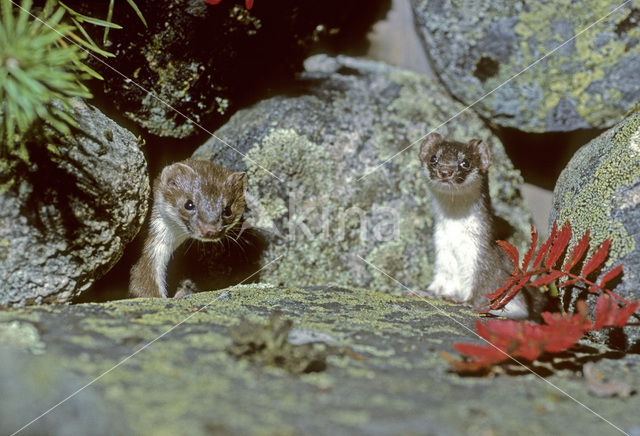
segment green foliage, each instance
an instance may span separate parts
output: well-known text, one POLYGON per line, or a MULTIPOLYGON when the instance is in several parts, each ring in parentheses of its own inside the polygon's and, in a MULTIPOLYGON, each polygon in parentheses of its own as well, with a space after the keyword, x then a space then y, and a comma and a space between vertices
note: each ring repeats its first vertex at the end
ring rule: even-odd
POLYGON ((42 120, 63 135, 70 133, 70 126, 75 126, 75 122, 68 114, 70 99, 74 97, 91 98, 91 92, 79 81, 88 77, 91 70, 81 62, 87 54, 75 45, 67 45, 62 38, 72 31, 72 26, 60 22, 65 12, 63 8, 45 8, 42 13, 43 18, 32 19, 29 12, 32 4, 32 0, 23 0, 20 8, 14 7, 10 0, 0 0, 0 107, 0 151, 2 155, 11 154, 27 160, 28 156, 24 142, 24 137, 37 120, 42 120))
MULTIPOLYGON (((0 156, 12 155, 25 160, 29 158, 25 144, 26 136, 37 122, 43 121, 61 135, 67 135, 76 124, 69 112, 72 97, 91 98, 90 90, 82 84, 82 80, 92 77, 102 79, 100 75, 83 63, 88 53, 84 48, 106 57, 114 56, 95 43, 82 24, 86 24, 115 29, 122 29, 119 25, 112 23, 113 0, 110 2, 107 20, 98 19, 78 13, 59 0, 47 0, 37 17, 31 12, 32 0, 22 0, 19 8, 10 0, 0 0, 0 156)), ((144 18, 132 0, 126 0, 145 25, 144 18)))

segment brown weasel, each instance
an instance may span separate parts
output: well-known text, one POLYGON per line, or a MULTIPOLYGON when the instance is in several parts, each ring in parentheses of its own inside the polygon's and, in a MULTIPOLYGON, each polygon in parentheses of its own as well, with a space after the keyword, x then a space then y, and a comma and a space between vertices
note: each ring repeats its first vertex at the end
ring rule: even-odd
MULTIPOLYGON (((511 276, 512 265, 507 256, 497 244, 496 218, 492 210, 489 192, 487 171, 491 163, 492 156, 489 148, 481 139, 473 139, 466 143, 446 140, 438 133, 430 133, 422 143, 419 158, 427 172, 429 190, 433 199, 435 225, 433 237, 435 248, 435 271, 433 279, 426 292, 419 292, 420 295, 467 303, 477 307, 486 305, 489 301, 484 295, 504 285, 501 279, 511 276)), ((528 318, 531 314, 530 296, 521 293, 502 310, 494 313, 512 318, 528 318)))
POLYGON ((131 269, 129 292, 130 296, 139 297, 168 297, 166 286, 166 275, 167 265, 172 254, 177 247, 189 238, 207 242, 217 242, 227 236, 227 232, 240 223, 245 206, 244 192, 247 184, 245 173, 231 171, 212 162, 188 159, 165 167, 155 181, 153 190, 154 202, 150 218, 148 233, 140 259, 131 269))

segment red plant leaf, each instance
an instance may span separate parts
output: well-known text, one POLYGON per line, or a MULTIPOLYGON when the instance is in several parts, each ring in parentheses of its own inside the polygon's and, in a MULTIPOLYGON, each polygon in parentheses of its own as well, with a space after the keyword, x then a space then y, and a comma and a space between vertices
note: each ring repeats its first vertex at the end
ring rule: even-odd
POLYGON ((491 303, 489 307, 482 313, 486 313, 491 310, 497 310, 502 308, 510 301, 514 298, 517 293, 522 287, 526 285, 530 278, 529 276, 517 276, 512 279, 519 279, 517 283, 513 282, 503 293, 495 298, 491 299, 491 303))
POLYGON ((610 245, 610 240, 608 237, 597 250, 588 262, 584 266, 582 270, 580 275, 585 278, 599 266, 603 263, 607 256, 610 245))
POLYGON ((490 293, 485 295, 491 302, 506 295, 509 290, 518 282, 518 277, 509 277, 503 286, 490 293))
POLYGON ((580 281, 583 281, 583 278, 579 277, 575 277, 577 278, 570 279, 557 283, 557 286, 558 288, 565 287, 572 285, 580 281))
POLYGON ((601 278, 600 283, 601 288, 605 288, 607 283, 608 282, 612 280, 616 277, 621 273, 623 269, 623 265, 619 265, 613 269, 609 271, 601 278))
POLYGON ((529 248, 525 255, 523 259, 522 266, 522 270, 525 271, 529 265, 535 251, 537 245, 538 233, 536 229, 531 224, 531 240, 529 248))
POLYGON ((562 271, 558 270, 552 270, 549 274, 543 275, 538 278, 529 285, 533 287, 546 285, 566 274, 562 271))
POLYGON ((569 315, 552 314, 546 311, 542 315, 547 324, 541 325, 527 322, 508 320, 492 320, 484 324, 476 321, 476 328, 479 335, 491 343, 487 345, 481 345, 469 343, 455 343, 454 348, 464 356, 466 360, 452 362, 454 370, 470 372, 485 370, 496 364, 511 358, 520 358, 532 361, 536 359, 545 352, 558 352, 568 349, 578 341, 590 325, 581 314, 569 315))
POLYGON ((576 245, 574 246, 571 256, 565 265, 564 270, 568 272, 577 265, 582 258, 586 252, 589 246, 590 238, 590 231, 587 229, 576 245))
POLYGON ((620 308, 616 317, 614 324, 617 327, 621 327, 625 325, 630 317, 634 314, 639 307, 640 303, 636 301, 637 302, 631 302, 620 308))
POLYGON ((252 8, 254 1, 255 0, 245 0, 245 6, 247 10, 250 10, 252 8))
POLYGON ((518 273, 519 269, 518 270, 519 260, 519 255, 518 251, 516 247, 510 243, 505 241, 499 240, 497 243, 510 258, 514 267, 513 274, 518 273))
POLYGON ((487 361, 469 360, 458 360, 454 358, 443 350, 440 355, 451 364, 453 370, 459 373, 465 374, 463 373, 483 374, 487 373, 493 364, 487 361))
POLYGON ((493 363, 494 362, 498 362, 503 360, 507 357, 504 352, 492 346, 483 345, 472 343, 462 343, 458 342, 453 344, 453 348, 461 354, 471 357, 477 360, 481 360, 493 363))
POLYGON ((592 328, 594 330, 600 329, 604 327, 621 327, 625 325, 630 317, 637 309, 640 303, 634 302, 628 304, 620 308, 613 298, 612 298, 607 295, 602 295, 597 299, 595 313, 595 321, 592 328))
POLYGON ((220 3, 223 0, 205 0, 205 3, 212 5, 216 5, 220 3))
POLYGON ((548 238, 541 246, 538 250, 533 264, 534 269, 539 267, 549 248, 552 242, 555 237, 557 230, 557 223, 555 220, 552 227, 551 233, 548 238))
POLYGON ((548 268, 552 268, 567 248, 568 243, 571 239, 571 235, 572 233, 570 224, 567 222, 565 222, 560 231, 556 235, 554 239, 552 247, 548 256, 545 261, 545 266, 548 268))
POLYGON ((595 321, 593 325, 592 329, 597 330, 607 326, 611 325, 615 322, 615 318, 618 311, 618 305, 613 299, 606 295, 601 295, 597 300, 596 304, 595 313, 595 321))

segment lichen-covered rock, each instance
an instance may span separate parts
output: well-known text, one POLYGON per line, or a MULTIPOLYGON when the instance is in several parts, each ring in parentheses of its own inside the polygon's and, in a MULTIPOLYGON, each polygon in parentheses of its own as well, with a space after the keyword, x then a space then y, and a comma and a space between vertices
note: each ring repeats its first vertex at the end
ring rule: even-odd
MULTIPOLYGON (((433 258, 431 205, 423 172, 417 157, 418 145, 405 149, 464 108, 447 96, 435 82, 417 74, 369 61, 318 56, 307 61, 308 71, 299 78, 296 91, 268 99, 235 114, 215 135, 231 147, 212 137, 193 154, 194 158, 211 160, 236 170, 246 170, 248 174, 249 222, 267 235, 268 246, 262 253, 262 265, 279 258, 260 273, 261 280, 273 283, 300 284, 331 284, 401 289, 397 283, 363 260, 370 262, 408 286, 424 288, 431 279, 433 258), (393 157, 391 161, 378 167, 383 161, 393 157)), ((459 140, 481 137, 491 145, 496 157, 490 171, 491 192, 497 212, 516 228, 516 243, 529 233, 530 214, 524 208, 519 191, 521 177, 508 160, 499 142, 477 116, 467 110, 440 130, 459 140)))
POLYGON ((73 117, 80 126, 71 137, 60 138, 56 148, 33 146, 30 153, 31 165, 0 162, 0 305, 19 305, 48 302, 69 302, 84 291, 122 256, 124 247, 140 229, 146 213, 150 188, 145 159, 133 134, 119 126, 95 108, 77 100, 73 104, 73 117))
MULTIPOLYGON (((454 353, 453 342, 479 342, 469 330, 478 316, 464 307, 436 301, 425 301, 366 290, 339 288, 282 288, 259 284, 232 287, 215 293, 205 292, 178 300, 140 299, 108 303, 24 308, 0 312, 0 343, 39 352, 18 369, 3 353, 0 358, 15 376, 9 379, 0 368, 3 395, 0 399, 0 418, 5 410, 30 419, 32 407, 17 408, 39 385, 58 384, 56 375, 75 373, 74 383, 54 400, 58 401, 106 372, 110 371, 90 387, 87 397, 83 391, 47 415, 53 429, 75 410, 82 414, 86 405, 99 407, 100 415, 106 415, 105 406, 122 405, 118 415, 109 414, 107 424, 128 423, 129 431, 111 434, 160 435, 412 435, 522 434, 526 422, 526 435, 554 435, 561 427, 563 435, 614 434, 610 422, 630 435, 637 431, 638 394, 623 400, 591 397, 587 383, 577 375, 583 359, 595 362, 595 370, 618 382, 637 388, 640 375, 640 355, 634 354, 605 360, 606 349, 588 342, 574 353, 564 353, 559 361, 532 364, 532 368, 546 380, 513 362, 497 370, 498 377, 463 377, 451 372, 441 352, 454 353), (305 362, 304 344, 331 347, 325 366, 309 373, 288 370, 276 359, 243 358, 236 343, 249 344, 252 333, 242 318, 252 320, 256 344, 279 343, 286 357, 305 362), (16 335, 1 336, 5 325, 39 333, 28 342, 16 335), (276 326, 271 315, 276 310, 293 325, 287 339, 282 336, 282 324, 276 326), (260 329, 273 323, 271 340, 260 329), (584 409, 577 401, 599 412, 597 416, 584 409)), ((96 415, 90 410, 70 421, 67 434, 94 434, 104 428, 105 416, 96 417, 96 431, 83 431, 83 417, 96 415)), ((8 421, 0 420, 0 431, 9 435, 21 421, 12 416, 8 421)), ((43 434, 41 421, 36 421, 25 434, 43 434)))
POLYGON ((618 122, 640 97, 640 25, 640 0, 628 2, 593 27, 586 28, 616 9, 618 5, 605 0, 589 0, 577 2, 568 0, 549 0, 541 2, 479 0, 473 2, 451 1, 412 0, 414 13, 434 69, 451 93, 485 117, 500 125, 530 132, 567 131, 585 128, 608 128, 618 122), (548 57, 532 65, 547 53, 548 57))
MULTIPOLYGON (((592 247, 598 245, 607 238, 611 239, 610 255, 606 264, 607 270, 619 264, 624 264, 624 275, 621 283, 615 288, 615 292, 628 299, 640 300, 640 113, 636 113, 582 147, 573 157, 558 179, 553 196, 553 205, 550 216, 551 224, 555 219, 560 225, 568 220, 572 224, 574 243, 588 228, 592 239, 592 247)), ((640 328, 626 328, 631 343, 640 340, 640 328)))
MULTIPOLYGON (((113 21, 123 26, 123 30, 114 30, 109 33, 110 41, 106 49, 118 55, 106 64, 95 62, 91 65, 104 76, 105 97, 111 99, 120 112, 151 133, 163 137, 183 138, 202 132, 193 122, 208 126, 217 125, 238 107, 253 99, 266 88, 290 79, 295 72, 300 70, 304 59, 314 45, 321 41, 326 44, 350 36, 363 35, 378 13, 389 4, 389 0, 331 0, 319 2, 301 2, 297 0, 264 0, 255 2, 250 10, 246 10, 244 1, 226 0, 216 5, 207 5, 204 0, 158 0, 136 2, 149 25, 146 29, 128 4, 116 4, 113 21), (122 73, 133 81, 123 80, 122 73)), ((90 16, 104 17, 106 9, 103 3, 71 0, 65 3, 90 16)), ((102 39, 102 28, 90 29, 96 31, 96 40, 102 39)))

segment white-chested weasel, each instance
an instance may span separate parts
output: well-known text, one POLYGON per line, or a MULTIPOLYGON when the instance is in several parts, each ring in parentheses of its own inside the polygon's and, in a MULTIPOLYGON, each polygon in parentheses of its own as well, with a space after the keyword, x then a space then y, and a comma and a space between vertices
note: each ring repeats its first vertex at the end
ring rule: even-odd
POLYGON ((167 265, 174 250, 186 240, 190 238, 207 242, 216 242, 226 237, 228 231, 239 225, 245 206, 244 192, 247 184, 245 173, 231 171, 212 162, 188 159, 165 167, 154 182, 153 195, 154 202, 149 222, 148 233, 140 259, 131 269, 129 292, 130 296, 139 297, 168 297, 166 286, 166 277, 167 265))
MULTIPOLYGON (((466 143, 446 140, 436 132, 425 137, 418 156, 426 171, 429 190, 433 199, 434 218, 435 222, 433 238, 435 247, 434 277, 427 290, 419 295, 466 303, 476 307, 485 305, 490 301, 484 296, 505 284, 503 280, 511 275, 512 264, 508 257, 497 244, 496 220, 491 205, 488 184, 488 171, 492 157, 489 147, 481 139, 473 139, 466 143)), ((516 319, 527 318, 534 315, 532 295, 523 289, 503 310, 492 313, 516 319)))

